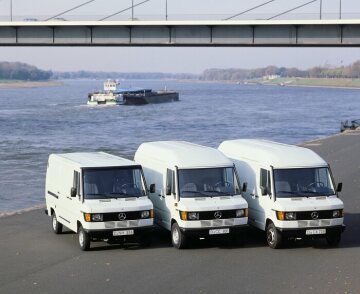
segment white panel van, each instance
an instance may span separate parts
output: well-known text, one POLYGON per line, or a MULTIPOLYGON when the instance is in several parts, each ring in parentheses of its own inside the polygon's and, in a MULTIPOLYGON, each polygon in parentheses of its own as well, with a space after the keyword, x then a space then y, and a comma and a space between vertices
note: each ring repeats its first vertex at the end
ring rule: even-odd
POLYGON ((241 195, 240 183, 233 163, 220 152, 215 149, 186 142, 172 141, 142 143, 135 154, 135 161, 143 166, 145 176, 150 186, 150 198, 154 204, 155 220, 158 224, 171 232, 173 246, 177 248, 184 248, 188 236, 199 237, 207 237, 217 235, 231 235, 235 240, 241 238, 240 228, 247 226, 247 204, 241 195))
POLYGON ((319 237, 326 238, 329 245, 336 246, 340 241, 342 232, 345 228, 343 224, 344 216, 344 206, 337 194, 341 191, 342 183, 336 187, 328 164, 318 155, 310 149, 262 140, 244 140, 236 140, 224 141, 219 147, 220 151, 233 160, 239 172, 247 183, 247 191, 243 194, 249 205, 249 224, 266 231, 268 245, 273 248, 280 248, 283 238, 312 238, 319 237))
POLYGON ((153 227, 153 205, 148 197, 146 185, 141 166, 129 160, 102 152, 86 153, 50 154, 47 167, 45 196, 46 200, 46 213, 52 217, 52 230, 57 234, 61 233, 63 225, 78 233, 79 244, 82 250, 89 250, 91 241, 102 240, 113 242, 137 236, 141 242, 149 243, 149 232, 153 227))

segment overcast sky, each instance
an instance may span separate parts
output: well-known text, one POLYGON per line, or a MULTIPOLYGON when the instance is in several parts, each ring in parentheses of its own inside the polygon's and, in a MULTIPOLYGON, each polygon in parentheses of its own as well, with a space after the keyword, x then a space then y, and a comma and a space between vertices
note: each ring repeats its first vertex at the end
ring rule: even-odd
MULTIPOLYGON (((124 71, 190 72, 199 73, 208 68, 224 68, 233 67, 250 68, 271 65, 307 68, 312 66, 329 64, 334 65, 347 64, 360 59, 360 49, 354 48, 169 48, 154 48, 122 47, 100 48, 90 47, 86 48, 60 47, 31 48, 27 47, 0 47, 0 61, 18 61, 30 63, 44 69, 58 70, 62 71, 73 70, 124 71)), ((168 11, 169 19, 222 19, 265 2, 265 0, 168 0, 168 11)), ((13 0, 13 19, 20 20, 31 17, 41 19, 55 15, 79 4, 86 2, 86 0, 13 0)), ((62 16, 66 19, 95 20, 131 6, 131 0, 97 0, 79 9, 62 16)), ((282 12, 310 1, 310 0, 277 0, 236 19, 257 18, 265 18, 282 12)), ((165 0, 152 0, 134 9, 135 17, 142 19, 165 19, 165 0)), ((320 0, 293 12, 290 18, 318 18, 320 0)), ((360 0, 342 0, 343 17, 350 18, 360 18, 360 0)), ((323 0, 323 15, 328 18, 338 18, 340 0, 323 0)), ((10 0, 0 0, 0 21, 9 21, 10 9, 10 0)), ((127 19, 132 15, 130 11, 109 20, 127 19)), ((134 0, 135 4, 143 0, 134 0)))

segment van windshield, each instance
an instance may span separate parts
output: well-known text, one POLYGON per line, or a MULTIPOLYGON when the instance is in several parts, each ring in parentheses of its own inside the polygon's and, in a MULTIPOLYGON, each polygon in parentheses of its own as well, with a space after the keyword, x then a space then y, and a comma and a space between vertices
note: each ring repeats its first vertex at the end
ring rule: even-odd
POLYGON ((85 199, 95 199, 118 198, 138 197, 146 195, 145 187, 142 175, 141 168, 137 167, 131 168, 130 166, 125 168, 117 168, 95 169, 85 169, 83 174, 84 194, 85 199))
POLYGON ((238 184, 233 167, 226 167, 224 168, 213 168, 191 169, 181 169, 178 171, 179 179, 179 187, 180 197, 184 198, 203 197, 209 197, 240 194, 239 184, 238 184))
POLYGON ((334 188, 328 167, 322 167, 320 168, 305 168, 283 169, 275 169, 274 172, 275 189, 276 197, 281 198, 301 197, 322 196, 327 196, 335 194, 334 188))

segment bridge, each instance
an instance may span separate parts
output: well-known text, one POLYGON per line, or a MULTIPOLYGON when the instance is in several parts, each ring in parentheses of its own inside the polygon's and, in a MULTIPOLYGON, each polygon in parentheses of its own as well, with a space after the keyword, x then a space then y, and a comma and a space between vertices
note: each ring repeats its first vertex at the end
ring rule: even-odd
POLYGON ((313 46, 342 47, 360 47, 360 20, 336 19, 338 20, 224 20, 196 21, 139 21, 135 20, 121 21, 42 21, 0 22, 0 46, 199 46, 229 46, 233 47, 240 46, 296 46, 309 47, 313 46))

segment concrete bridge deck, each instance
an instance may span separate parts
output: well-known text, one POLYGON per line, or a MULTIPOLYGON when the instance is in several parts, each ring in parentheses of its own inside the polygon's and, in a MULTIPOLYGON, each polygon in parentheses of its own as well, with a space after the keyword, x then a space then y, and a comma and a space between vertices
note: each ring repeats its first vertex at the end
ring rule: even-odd
POLYGON ((244 47, 248 46, 289 47, 297 46, 302 47, 356 47, 360 45, 360 20, 268 20, 236 21, 230 20, 222 21, 134 21, 62 21, 0 22, 0 46, 199 46, 244 47))

